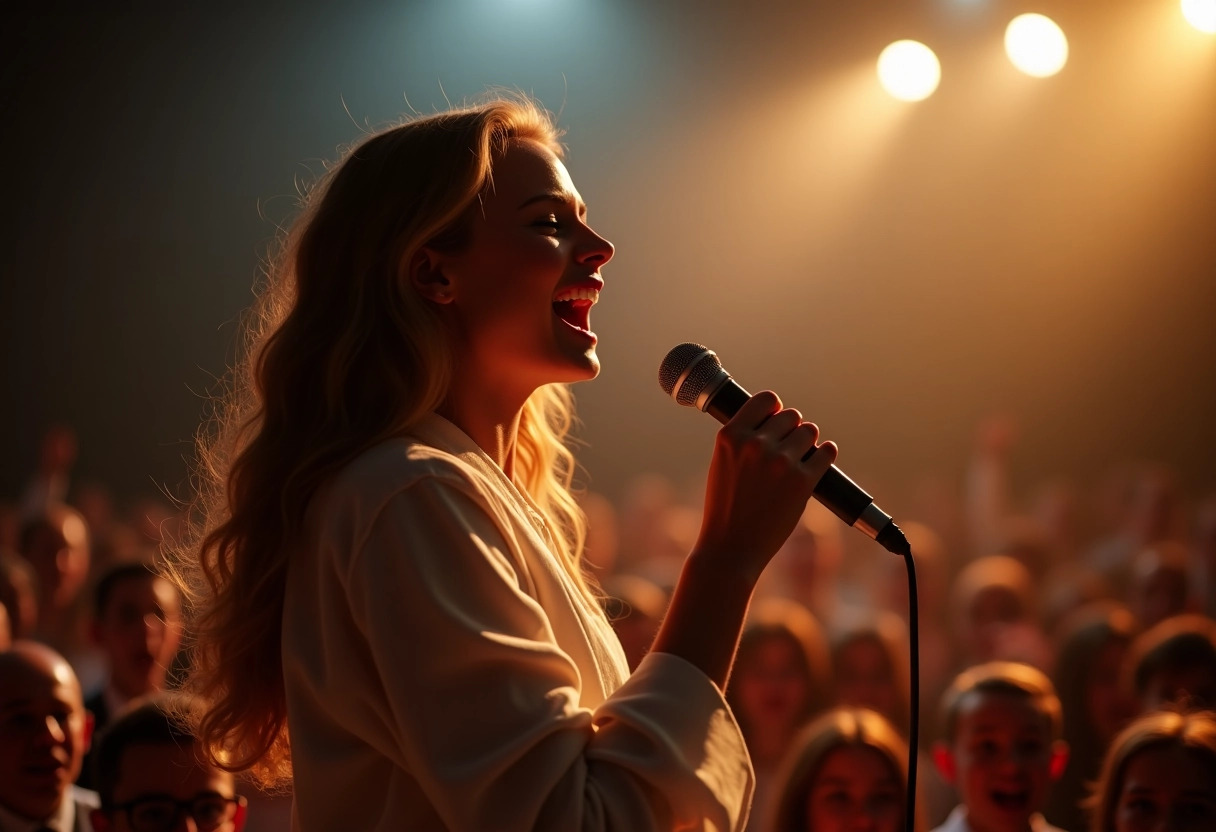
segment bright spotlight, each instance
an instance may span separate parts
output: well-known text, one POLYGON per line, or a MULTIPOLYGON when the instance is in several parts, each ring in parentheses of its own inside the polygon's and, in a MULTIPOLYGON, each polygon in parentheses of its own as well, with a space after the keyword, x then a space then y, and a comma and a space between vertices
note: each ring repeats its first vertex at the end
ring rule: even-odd
POLYGON ((1187 21, 1198 30, 1216 35, 1216 0, 1181 0, 1181 6, 1183 14, 1187 21))
POLYGON ((1038 14, 1023 14, 1013 19, 1007 28, 1005 36, 1005 46, 1007 54, 1014 66, 1024 73, 1036 77, 1047 77, 1058 73, 1066 63, 1068 56, 1068 42, 1061 28, 1048 17, 1038 14))
POLYGON ((888 45, 880 55, 877 64, 878 77, 885 90, 895 98, 906 101, 921 101, 933 94, 940 82, 941 70, 938 58, 930 48, 919 42, 910 40, 901 40, 888 45))

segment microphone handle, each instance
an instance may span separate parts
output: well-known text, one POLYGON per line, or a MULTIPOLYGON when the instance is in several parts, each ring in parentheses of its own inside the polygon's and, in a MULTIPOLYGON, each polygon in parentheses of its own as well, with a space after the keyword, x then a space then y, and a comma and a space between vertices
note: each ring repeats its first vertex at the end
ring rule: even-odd
MULTIPOLYGON (((888 524, 894 526, 890 516, 874 505, 873 498, 833 464, 814 487, 813 497, 849 526, 855 526, 887 548, 886 541, 891 532, 883 533, 888 524)), ((703 410, 725 425, 752 395, 726 374, 725 381, 708 398, 703 410)))

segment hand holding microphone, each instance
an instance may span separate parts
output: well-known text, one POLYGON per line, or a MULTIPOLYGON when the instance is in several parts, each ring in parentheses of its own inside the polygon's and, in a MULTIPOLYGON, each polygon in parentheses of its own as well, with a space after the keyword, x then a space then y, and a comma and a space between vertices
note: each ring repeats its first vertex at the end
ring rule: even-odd
POLYGON ((767 390, 747 399, 718 434, 708 477, 701 532, 695 552, 738 570, 743 581, 753 584, 792 531, 815 487, 836 457, 837 447, 829 441, 817 446, 819 431, 814 424, 803 421, 798 410, 783 409, 777 395, 767 390))
MULTIPOLYGON (((660 366, 659 379, 662 389, 680 404, 697 408, 709 413, 729 428, 725 433, 736 436, 744 427, 735 427, 735 414, 744 414, 744 424, 751 420, 751 412, 743 413, 753 398, 723 368, 716 354, 704 346, 693 343, 683 343, 670 350, 660 366)), ((908 544, 902 532, 889 516, 878 507, 869 495, 833 464, 816 481, 812 481, 813 491, 811 495, 849 525, 859 529, 894 554, 904 555, 909 552, 908 544)), ((774 394, 765 407, 780 406, 774 394)), ((835 445, 832 449, 830 464, 835 458, 835 445)), ((819 451, 811 457, 812 461, 823 452, 819 451)))

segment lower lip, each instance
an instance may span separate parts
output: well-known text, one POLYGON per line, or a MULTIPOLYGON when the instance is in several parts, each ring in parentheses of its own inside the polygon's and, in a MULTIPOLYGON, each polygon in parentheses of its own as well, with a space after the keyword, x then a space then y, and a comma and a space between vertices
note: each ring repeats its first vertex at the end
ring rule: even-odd
POLYGON ((595 343, 599 340, 593 331, 582 329, 571 324, 567 321, 554 313, 554 317, 569 330, 582 336, 595 343))

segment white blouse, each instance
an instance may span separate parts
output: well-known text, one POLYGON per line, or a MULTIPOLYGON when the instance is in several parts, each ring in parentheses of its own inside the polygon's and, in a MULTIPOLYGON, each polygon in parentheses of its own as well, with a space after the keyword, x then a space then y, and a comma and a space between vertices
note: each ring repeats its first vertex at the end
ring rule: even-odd
POLYGON ((741 830, 751 797, 754 779, 741 734, 719 690, 701 671, 673 654, 650 653, 630 678, 622 650, 602 611, 583 597, 549 545, 549 531, 536 507, 460 429, 431 414, 406 438, 377 445, 348 466, 312 503, 307 519, 310 547, 292 554, 285 600, 282 652, 295 783, 295 830, 316 830, 504 830, 741 830))

